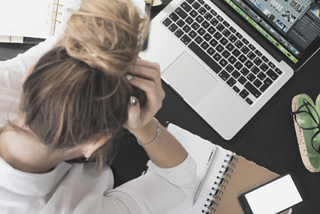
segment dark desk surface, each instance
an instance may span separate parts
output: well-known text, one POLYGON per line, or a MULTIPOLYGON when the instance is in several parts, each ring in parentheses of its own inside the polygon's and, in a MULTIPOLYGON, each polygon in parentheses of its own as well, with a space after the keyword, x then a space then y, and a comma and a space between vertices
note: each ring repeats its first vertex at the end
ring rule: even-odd
MULTIPOLYGON (((294 96, 301 93, 305 93, 315 100, 320 92, 320 52, 299 71, 292 78, 247 124, 231 141, 225 141, 178 96, 169 88, 164 83, 163 86, 166 92, 166 96, 162 108, 156 116, 163 125, 168 121, 188 130, 225 148, 235 152, 244 157, 279 174, 283 174, 292 170, 298 173, 306 187, 309 196, 308 200, 294 207, 294 214, 316 214, 320 213, 320 173, 310 173, 304 166, 301 160, 297 142, 292 118, 289 114, 291 105, 291 101, 294 96)), ((118 156, 114 165, 115 170, 116 186, 128 180, 140 175, 144 167, 147 157, 142 148, 134 142, 128 144, 118 156)), ((31 46, 0 44, 0 60, 7 59, 13 57, 18 53, 26 50, 31 46)), ((162 7, 153 8, 153 13, 157 13, 162 7)))

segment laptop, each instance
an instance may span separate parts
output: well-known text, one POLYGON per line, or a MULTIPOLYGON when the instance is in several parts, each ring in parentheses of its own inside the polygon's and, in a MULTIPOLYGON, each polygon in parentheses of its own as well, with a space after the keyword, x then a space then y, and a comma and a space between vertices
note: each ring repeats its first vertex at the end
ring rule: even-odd
POLYGON ((320 16, 320 3, 308 0, 173 0, 151 21, 148 48, 140 53, 141 58, 159 63, 162 73, 162 79, 212 127, 225 140, 231 140, 241 129, 304 64, 319 50, 320 16))

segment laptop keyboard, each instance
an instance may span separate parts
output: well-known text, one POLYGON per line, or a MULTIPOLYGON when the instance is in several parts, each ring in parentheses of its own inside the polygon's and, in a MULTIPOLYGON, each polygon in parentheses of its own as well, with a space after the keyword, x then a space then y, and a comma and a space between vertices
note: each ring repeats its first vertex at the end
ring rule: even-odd
POLYGON ((201 59, 242 98, 251 106, 283 72, 278 68, 265 56, 251 44, 213 9, 202 0, 185 0, 162 22, 167 28, 196 54, 201 59))

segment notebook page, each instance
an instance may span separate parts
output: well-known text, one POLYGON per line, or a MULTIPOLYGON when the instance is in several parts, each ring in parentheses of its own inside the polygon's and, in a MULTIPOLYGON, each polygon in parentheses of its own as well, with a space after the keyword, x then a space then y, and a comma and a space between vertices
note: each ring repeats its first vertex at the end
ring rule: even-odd
POLYGON ((223 165, 226 166, 227 164, 224 160, 229 160, 233 153, 213 144, 212 143, 197 136, 173 124, 169 124, 167 129, 172 135, 176 137, 188 152, 193 158, 197 164, 197 184, 192 193, 190 197, 185 200, 184 202, 168 212, 166 214, 173 214, 190 213, 194 214, 198 213, 202 213, 202 210, 207 210, 204 206, 204 204, 211 204, 206 200, 213 198, 208 194, 216 192, 212 191, 212 187, 217 189, 220 180, 216 178, 218 176, 222 177, 223 173, 218 171, 224 171, 224 168, 220 167, 223 165), (217 147, 217 151, 205 182, 203 186, 199 196, 195 204, 193 206, 193 200, 198 186, 206 168, 207 163, 211 153, 215 147, 217 147), (214 184, 217 180, 218 184, 214 184))
POLYGON ((47 20, 51 20, 51 12, 54 0, 0 0, 1 7, 0 8, 0 35, 5 36, 23 36, 44 38, 49 36, 51 24, 47 24, 47 20))

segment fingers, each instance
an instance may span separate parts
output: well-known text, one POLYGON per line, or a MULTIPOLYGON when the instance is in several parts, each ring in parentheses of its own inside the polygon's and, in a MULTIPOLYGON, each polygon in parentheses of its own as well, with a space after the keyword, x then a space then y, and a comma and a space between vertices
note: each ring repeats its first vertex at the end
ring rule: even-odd
MULTIPOLYGON (((164 99, 165 95, 164 91, 163 90, 161 80, 161 74, 160 67, 158 63, 154 63, 144 60, 141 59, 137 59, 137 60, 130 71, 130 73, 141 78, 152 81, 155 83, 158 89, 161 96, 161 99, 164 99)), ((132 81, 134 85, 139 88, 145 91, 146 91, 146 88, 142 88, 140 84, 134 84, 138 79, 134 78, 136 81, 133 81, 132 81)))
POLYGON ((130 71, 133 75, 137 75, 146 79, 157 81, 161 80, 161 76, 160 67, 158 63, 153 63, 145 60, 139 59, 137 59, 132 68, 130 71))

